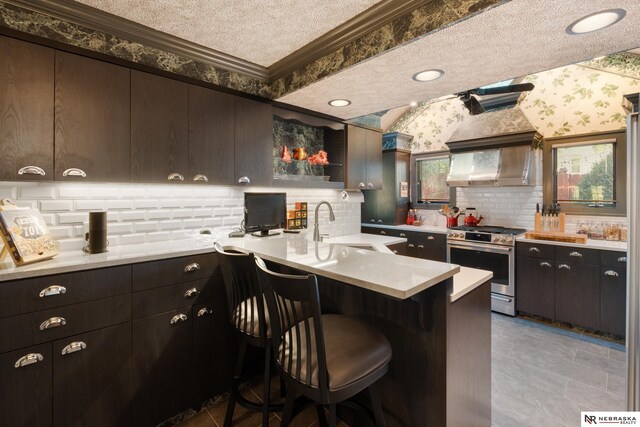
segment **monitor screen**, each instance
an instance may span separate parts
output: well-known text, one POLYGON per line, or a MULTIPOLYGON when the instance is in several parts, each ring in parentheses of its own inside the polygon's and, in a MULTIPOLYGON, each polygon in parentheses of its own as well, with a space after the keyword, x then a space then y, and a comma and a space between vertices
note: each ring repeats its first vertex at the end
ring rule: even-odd
POLYGON ((245 192, 245 206, 244 210, 245 232, 251 232, 258 231, 265 236, 270 229, 285 228, 286 224, 286 193, 253 193, 245 192))

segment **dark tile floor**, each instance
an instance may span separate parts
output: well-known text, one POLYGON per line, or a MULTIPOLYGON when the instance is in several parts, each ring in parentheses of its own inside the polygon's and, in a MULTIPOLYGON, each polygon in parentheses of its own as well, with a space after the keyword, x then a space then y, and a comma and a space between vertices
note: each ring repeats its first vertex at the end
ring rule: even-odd
MULTIPOLYGON (((577 333, 518 318, 514 318, 494 313, 492 319, 492 423, 493 427, 534 426, 546 426, 567 427, 579 424, 580 411, 589 410, 608 411, 625 409, 626 372, 624 346, 577 333)), ((176 426, 181 427, 222 427, 226 408, 226 400, 206 408, 176 426)), ((261 425, 261 413, 249 411, 237 405, 234 418, 234 427, 257 427, 261 425)), ((292 427, 304 427, 319 426, 314 408, 308 408, 291 423, 292 427)), ((261 384, 246 387, 243 392, 248 399, 261 400, 262 392, 261 384)), ((279 396, 279 381, 272 381, 272 396, 279 396)), ((273 414, 269 425, 278 426, 281 420, 279 414, 273 414)))

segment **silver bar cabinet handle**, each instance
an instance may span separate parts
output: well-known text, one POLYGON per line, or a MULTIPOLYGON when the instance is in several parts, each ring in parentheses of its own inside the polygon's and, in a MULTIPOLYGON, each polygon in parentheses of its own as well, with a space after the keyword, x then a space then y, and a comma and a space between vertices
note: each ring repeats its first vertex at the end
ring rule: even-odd
POLYGON ((184 181, 184 176, 178 173, 172 173, 168 175, 167 179, 170 181, 184 181))
POLYGON ((530 253, 540 253, 540 252, 539 248, 535 247, 530 247, 529 250, 530 253))
POLYGON ((59 285, 51 285, 46 288, 42 289, 39 294, 40 298, 52 296, 56 295, 65 294, 66 292, 66 287, 59 285))
POLYGON ((77 168, 69 168, 64 171, 62 175, 64 177, 70 176, 86 178, 87 174, 81 169, 77 168))
POLYGON ((201 268, 199 264, 194 262, 195 263, 188 264, 188 265, 184 267, 184 272, 187 273, 197 271, 201 268))
POLYGON ((187 316, 184 314, 180 314, 173 316, 174 317, 170 320, 170 324, 173 325, 187 320, 187 316))
POLYGON ((26 355, 21 357, 15 362, 14 366, 15 368, 19 368, 40 362, 43 360, 43 355, 39 353, 30 353, 26 355))
POLYGON ((27 166, 20 168, 18 171, 18 175, 37 175, 44 176, 46 175, 45 171, 41 168, 36 166, 27 166))
POLYGON ((199 317, 203 317, 203 316, 212 314, 213 312, 213 310, 209 308, 205 307, 203 307, 197 312, 197 316, 199 317))
POLYGON ((250 184, 251 182, 250 178, 247 176, 243 176, 239 178, 238 181, 239 184, 250 184))
POLYGON ((616 260, 619 262, 623 262, 625 263, 627 262, 627 258, 625 255, 624 257, 620 257, 616 260))
POLYGON ((545 262, 541 262, 540 265, 542 267, 551 267, 551 264, 549 262, 543 261, 545 262))
POLYGON ((39 328, 41 331, 44 330, 62 326, 66 325, 66 319, 62 317, 51 317, 41 323, 39 328))
POLYGON ((574 251, 569 254, 572 257, 576 257, 581 258, 582 256, 582 254, 580 252, 574 251))
POLYGON ((565 264, 561 264, 557 267, 560 269, 565 269, 569 270, 572 268, 569 265, 565 264))
POLYGON ((207 176, 203 174, 198 174, 194 176, 193 179, 194 182, 198 182, 202 181, 203 182, 207 182, 209 181, 207 176))
POLYGON ((607 270, 604 274, 604 275, 609 276, 615 277, 619 277, 619 274, 615 271, 611 270, 607 270))
POLYGON ((61 354, 64 355, 84 350, 87 346, 85 342, 81 341, 75 341, 65 346, 62 350, 61 354))
POLYGON ((200 292, 196 287, 189 289, 185 292, 184 297, 187 298, 189 298, 198 295, 200 292))

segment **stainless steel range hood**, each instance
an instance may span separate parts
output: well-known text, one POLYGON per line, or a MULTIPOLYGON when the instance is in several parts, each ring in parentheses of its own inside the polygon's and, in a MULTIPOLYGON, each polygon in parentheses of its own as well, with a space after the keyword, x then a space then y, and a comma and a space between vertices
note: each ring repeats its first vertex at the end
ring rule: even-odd
POLYGON ((539 144, 542 137, 524 115, 518 107, 512 109, 496 111, 468 117, 447 143, 451 153, 451 162, 447 183, 451 186, 521 186, 534 185, 529 181, 532 173, 533 146, 539 144))

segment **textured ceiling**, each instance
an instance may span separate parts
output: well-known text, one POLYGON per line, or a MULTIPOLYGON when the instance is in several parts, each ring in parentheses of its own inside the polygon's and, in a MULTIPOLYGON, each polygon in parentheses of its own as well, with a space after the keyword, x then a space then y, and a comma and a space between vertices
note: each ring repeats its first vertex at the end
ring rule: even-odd
POLYGON ((422 101, 500 81, 582 61, 607 54, 640 47, 640 31, 637 25, 640 20, 640 2, 636 0, 513 0, 508 2, 351 67, 283 97, 277 100, 347 119, 408 104, 412 101, 422 101), (566 33, 566 27, 579 18, 600 10, 621 7, 627 11, 626 17, 616 25, 594 33, 572 36, 566 33), (416 82, 411 78, 416 72, 432 68, 445 70, 443 78, 430 82, 416 82), (328 100, 344 97, 352 101, 351 105, 341 108, 328 106, 328 100))
POLYGON ((271 65, 379 2, 381 0, 350 0, 346 1, 324 0, 201 0, 187 1, 165 0, 76 0, 81 3, 146 26, 266 67, 271 65))

